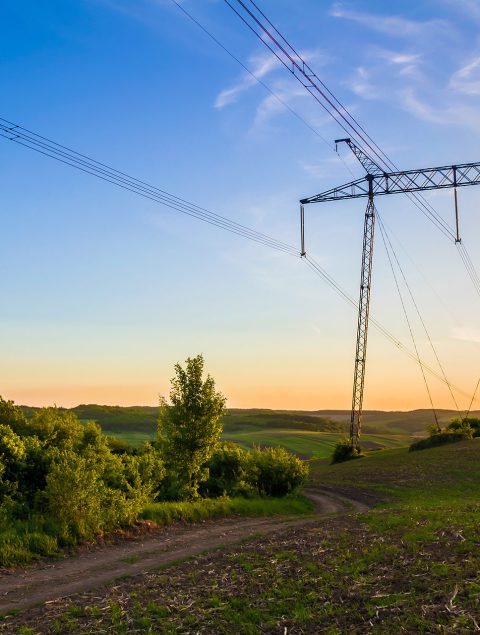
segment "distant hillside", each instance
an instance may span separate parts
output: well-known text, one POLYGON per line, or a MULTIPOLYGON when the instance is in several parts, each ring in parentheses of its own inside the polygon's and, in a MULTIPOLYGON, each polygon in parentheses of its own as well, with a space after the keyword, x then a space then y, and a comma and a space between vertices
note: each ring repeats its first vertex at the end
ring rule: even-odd
MULTIPOLYGON (((351 411, 341 410, 298 411, 259 409, 229 409, 223 420, 225 432, 244 432, 265 429, 281 429, 323 432, 347 432, 351 411)), ((70 409, 83 421, 94 420, 107 432, 141 432, 153 436, 156 430, 158 411, 158 406, 136 406, 126 407, 91 404, 83 404, 70 409)), ((424 409, 405 412, 399 411, 364 411, 363 429, 366 434, 415 434, 424 433, 427 426, 433 422, 432 411, 424 409)), ((458 415, 454 410, 439 410, 437 413, 442 424, 446 424, 451 418, 458 415)), ((38 409, 28 406, 21 407, 29 418, 38 409)), ((480 411, 474 411, 471 416, 480 416, 480 411)))
MULTIPOLYGON (((135 406, 127 407, 103 405, 91 404, 82 404, 70 409, 81 421, 96 421, 102 428, 106 432, 114 432, 123 431, 127 432, 134 431, 144 432, 150 434, 155 434, 158 415, 158 407, 142 406, 135 406)), ((27 417, 31 417, 38 408, 26 406, 22 406, 22 409, 25 413, 27 417)))
POLYGON ((249 410, 230 409, 227 415, 223 418, 224 430, 229 432, 244 431, 251 429, 266 429, 270 428, 296 430, 304 430, 322 432, 342 432, 346 430, 346 424, 340 421, 334 421, 332 418, 304 412, 277 411, 248 409, 249 410))
POLYGON ((133 431, 131 430, 155 434, 158 417, 158 407, 142 406, 137 406, 125 407, 88 404, 90 405, 79 405, 72 409, 79 419, 84 420, 95 420, 105 432, 133 431))

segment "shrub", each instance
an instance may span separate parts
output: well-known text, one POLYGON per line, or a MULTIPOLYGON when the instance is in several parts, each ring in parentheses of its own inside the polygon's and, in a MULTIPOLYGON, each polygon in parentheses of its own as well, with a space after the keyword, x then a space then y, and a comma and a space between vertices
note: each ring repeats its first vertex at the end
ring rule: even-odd
POLYGON ((69 451, 64 451, 52 467, 47 477, 47 482, 45 493, 48 509, 51 515, 61 526, 64 534, 73 536, 76 538, 91 539, 102 529, 102 503, 104 486, 103 488, 98 471, 94 469, 92 462, 69 451))
POLYGON ((451 432, 464 432, 468 435, 470 433, 472 437, 480 437, 480 418, 467 417, 463 418, 458 417, 451 420, 446 429, 451 432))
POLYGON ((334 449, 332 457, 332 464, 337 463, 343 462, 348 460, 355 459, 362 457, 364 455, 358 449, 353 446, 349 438, 345 438, 337 443, 334 449))
POLYGON ((412 451, 422 450, 450 443, 471 439, 472 435, 471 430, 469 431, 462 430, 458 432, 444 432, 433 435, 428 438, 420 440, 411 444, 409 450, 412 451))
POLYGON ((162 501, 177 502, 186 500, 192 497, 192 490, 190 485, 183 478, 179 478, 176 472, 168 471, 161 482, 155 498, 156 501, 162 501))
POLYGON ((246 480, 260 495, 273 496, 284 496, 304 485, 307 479, 309 470, 307 464, 296 456, 282 448, 274 448, 268 447, 262 450, 258 448, 251 452, 247 463, 246 480))
POLYGON ((209 475, 207 480, 199 486, 201 495, 210 497, 229 496, 234 496, 248 493, 251 488, 246 481, 248 468, 249 454, 238 445, 231 442, 224 442, 219 443, 214 453, 206 465, 209 475))
POLYGON ((82 438, 84 431, 84 427, 74 413, 56 407, 40 408, 29 421, 28 419, 24 424, 16 426, 15 431, 23 437, 32 436, 36 436, 42 443, 43 447, 70 448, 82 438))
POLYGON ((135 448, 128 443, 124 440, 113 436, 107 435, 108 444, 112 453, 117 454, 136 454, 135 448))

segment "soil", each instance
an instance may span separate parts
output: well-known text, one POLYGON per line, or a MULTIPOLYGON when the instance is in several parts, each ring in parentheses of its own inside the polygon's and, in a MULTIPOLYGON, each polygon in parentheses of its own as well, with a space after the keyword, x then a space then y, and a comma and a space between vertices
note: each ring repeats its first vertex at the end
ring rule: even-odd
POLYGON ((23 610, 77 593, 88 592, 119 579, 144 573, 212 550, 231 545, 258 534, 271 534, 281 529, 318 522, 318 517, 354 511, 363 512, 371 507, 371 501, 354 499, 351 493, 311 488, 304 493, 315 503, 316 515, 306 518, 277 517, 273 518, 229 518, 190 525, 177 524, 138 535, 135 539, 116 541, 112 544, 104 544, 91 549, 80 550, 76 555, 38 564, 34 567, 23 569, 18 568, 0 573, 0 613, 23 610))

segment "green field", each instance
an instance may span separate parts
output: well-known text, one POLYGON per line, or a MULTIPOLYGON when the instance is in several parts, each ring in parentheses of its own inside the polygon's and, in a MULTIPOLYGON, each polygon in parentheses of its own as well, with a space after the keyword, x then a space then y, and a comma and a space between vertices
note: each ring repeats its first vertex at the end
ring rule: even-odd
POLYGON ((115 437, 124 441, 130 445, 136 448, 140 446, 147 441, 152 441, 156 436, 152 433, 135 430, 128 431, 120 430, 119 431, 113 430, 106 430, 105 432, 109 435, 115 437))
POLYGON ((4 632, 26 635, 57 633, 78 634, 106 632, 118 635, 128 633, 207 633, 218 634, 295 633, 335 635, 354 633, 359 635, 416 634, 470 635, 480 631, 480 438, 411 453, 405 447, 369 453, 365 458, 334 465, 321 460, 312 463, 313 481, 321 487, 328 487, 369 500, 374 507, 365 514, 339 515, 307 521, 299 528, 280 527, 275 536, 262 536, 147 575, 119 581, 112 588, 83 595, 12 618, 4 632))
MULTIPOLYGON (((264 447, 268 446, 275 447, 282 447, 297 454, 303 458, 326 458, 330 456, 336 443, 346 435, 342 433, 318 432, 310 431, 268 428, 270 429, 259 429, 237 432, 223 431, 222 439, 235 442, 245 449, 250 449, 256 446, 264 447)), ((402 434, 365 434, 362 441, 364 449, 373 450, 406 446, 411 442, 411 435, 402 434)), ((122 432, 109 431, 109 434, 125 441, 134 447, 138 447, 146 441, 154 439, 154 435, 140 431, 122 432)))
MULTIPOLYGON (((344 433, 315 432, 298 430, 278 429, 267 429, 242 432, 232 432, 224 431, 222 438, 238 443, 241 447, 248 449, 254 446, 280 446, 305 458, 325 458, 330 457, 337 442, 345 437, 344 433)), ((385 448, 393 448, 407 446, 410 442, 410 435, 398 434, 387 435, 365 434, 362 439, 363 447, 370 450, 385 448)))
MULTIPOLYGON (((229 409, 223 420, 223 439, 233 441, 245 448, 256 446, 281 446, 305 458, 325 458, 331 455, 334 445, 348 433, 350 412, 346 410, 295 411, 258 409, 229 409)), ((430 410, 398 411, 378 411, 366 410, 364 414, 362 444, 367 451, 408 446, 416 438, 426 435, 426 427, 432 423, 432 414, 430 410)), ((158 414, 158 407, 146 406, 125 407, 89 404, 76 406, 72 411, 83 421, 93 420, 100 424, 104 432, 123 440, 134 447, 138 447, 146 441, 155 439, 158 414)), ((438 410, 439 422, 444 425, 458 413, 451 410, 438 410)), ((31 416, 36 409, 23 407, 27 416, 31 416)), ((480 412, 472 412, 472 416, 479 416, 480 412)))

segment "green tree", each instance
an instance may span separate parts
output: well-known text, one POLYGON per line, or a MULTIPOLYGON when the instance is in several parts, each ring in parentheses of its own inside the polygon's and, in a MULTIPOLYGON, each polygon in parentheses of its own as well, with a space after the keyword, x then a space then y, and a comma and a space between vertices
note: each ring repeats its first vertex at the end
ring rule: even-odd
POLYGON ((209 475, 207 480, 201 484, 200 489, 201 494, 210 497, 247 495, 254 492, 254 488, 247 483, 247 477, 252 475, 247 473, 252 464, 249 453, 241 448, 238 444, 231 442, 220 442, 206 465, 208 469, 209 475))
POLYGON ((21 429, 25 426, 26 422, 25 415, 19 407, 15 405, 13 401, 6 401, 0 395, 0 424, 9 426, 18 434, 21 429))
POLYGON ((214 379, 209 375, 203 380, 204 360, 202 355, 187 359, 185 369, 179 364, 175 364, 175 376, 171 381, 170 404, 161 396, 158 429, 158 438, 164 453, 167 468, 178 484, 186 489, 186 493, 192 496, 198 496, 198 483, 208 478, 208 471, 202 468, 212 455, 218 442, 222 429, 220 418, 224 414, 226 398, 216 390, 214 379))

